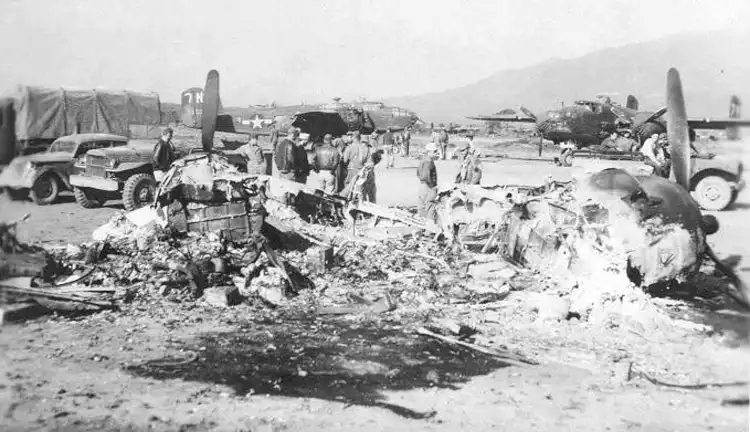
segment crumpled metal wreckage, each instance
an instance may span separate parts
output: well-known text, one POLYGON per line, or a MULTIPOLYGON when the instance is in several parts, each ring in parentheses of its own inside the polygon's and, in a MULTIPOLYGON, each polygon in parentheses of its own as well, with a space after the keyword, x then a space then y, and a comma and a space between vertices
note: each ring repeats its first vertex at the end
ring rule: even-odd
MULTIPOLYGON (((198 231, 226 230, 259 236, 264 219, 273 225, 274 213, 294 211, 306 223, 316 223, 341 228, 356 221, 352 215, 358 212, 443 236, 447 239, 479 252, 498 253, 512 262, 551 274, 562 280, 580 280, 604 273, 615 274, 624 282, 645 288, 668 287, 674 282, 685 282, 698 271, 704 254, 706 230, 700 211, 684 211, 696 207, 679 204, 691 199, 688 193, 680 195, 681 189, 671 187, 670 205, 666 205, 649 190, 652 181, 644 182, 622 170, 610 169, 579 176, 571 182, 549 182, 541 187, 459 185, 440 191, 434 201, 433 219, 422 218, 401 210, 327 194, 301 184, 267 176, 239 173, 221 154, 209 153, 178 161, 166 175, 158 193, 156 208, 141 209, 128 215, 128 219, 141 226, 153 222, 164 227, 171 224, 186 232, 205 222, 198 231), (195 211, 213 206, 217 203, 247 203, 243 209, 228 212, 212 221, 206 221, 206 214, 195 211), (255 217, 255 223, 231 223, 226 220, 240 221, 255 217), (265 204, 273 201, 269 215, 265 204)), ((326 244, 326 238, 313 238, 313 243, 326 244)), ((303 237, 310 238, 304 231, 294 229, 303 237)))
MULTIPOLYGON (((692 214, 680 210, 691 206, 671 206, 665 211, 663 203, 653 197, 640 181, 623 170, 607 169, 594 174, 581 176, 573 181, 563 183, 551 182, 542 187, 458 185, 440 192, 436 200, 435 221, 448 236, 468 247, 501 254, 513 262, 557 275, 561 279, 568 277, 579 279, 591 276, 592 272, 604 270, 619 273, 632 283, 645 288, 685 281, 698 270, 705 245, 705 233, 700 213, 692 214)), ((690 199, 689 195, 681 196, 677 188, 671 188, 676 195, 669 200, 676 202, 690 199)))

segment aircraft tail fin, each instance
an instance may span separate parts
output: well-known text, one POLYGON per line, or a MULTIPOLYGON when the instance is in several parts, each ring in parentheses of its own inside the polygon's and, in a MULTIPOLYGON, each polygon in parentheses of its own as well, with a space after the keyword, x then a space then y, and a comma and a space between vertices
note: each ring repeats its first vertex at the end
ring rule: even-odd
MULTIPOLYGON (((741 112, 741 101, 737 95, 733 95, 730 99, 729 112, 729 118, 740 118, 741 112)), ((726 130, 727 139, 732 140, 740 140, 740 135, 739 128, 735 127, 728 127, 726 130)))
POLYGON ((201 117, 203 105, 203 89, 199 87, 193 87, 182 91, 181 96, 180 120, 185 125, 192 128, 199 128, 201 125, 201 117))
POLYGON ((628 95, 626 103, 626 107, 630 109, 635 110, 637 111, 639 107, 639 102, 637 98, 633 95, 628 95))

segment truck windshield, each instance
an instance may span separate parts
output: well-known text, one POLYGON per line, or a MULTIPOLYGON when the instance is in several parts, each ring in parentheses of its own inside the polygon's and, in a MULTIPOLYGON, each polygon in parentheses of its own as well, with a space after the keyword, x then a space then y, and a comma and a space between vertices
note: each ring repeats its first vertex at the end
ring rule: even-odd
POLYGON ((53 143, 49 149, 49 152, 57 152, 74 153, 76 147, 76 143, 72 141, 58 140, 53 143))

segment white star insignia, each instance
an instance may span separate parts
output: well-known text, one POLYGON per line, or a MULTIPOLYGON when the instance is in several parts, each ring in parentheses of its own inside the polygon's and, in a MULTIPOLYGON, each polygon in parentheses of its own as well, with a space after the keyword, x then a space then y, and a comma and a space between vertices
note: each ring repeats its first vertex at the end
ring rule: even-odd
POLYGON ((264 123, 266 120, 261 118, 260 115, 256 114, 255 118, 251 120, 253 129, 258 128, 262 128, 264 123))

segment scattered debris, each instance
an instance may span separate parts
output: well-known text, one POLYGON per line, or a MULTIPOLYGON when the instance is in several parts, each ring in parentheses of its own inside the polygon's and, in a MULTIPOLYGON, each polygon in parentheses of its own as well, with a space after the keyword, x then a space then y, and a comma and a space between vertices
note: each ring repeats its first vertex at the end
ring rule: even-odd
POLYGON ((632 379, 640 377, 648 381, 653 384, 665 387, 680 388, 684 389, 699 390, 704 389, 724 387, 747 386, 750 382, 746 381, 741 381, 722 383, 709 383, 687 384, 679 384, 669 383, 656 379, 641 371, 634 370, 632 361, 629 365, 627 377, 627 381, 631 381, 632 379))
POLYGON ((537 364, 534 360, 527 359, 522 356, 505 351, 505 352, 477 345, 435 333, 421 326, 417 331, 418 334, 434 338, 450 344, 457 345, 498 358, 504 362, 520 366, 537 364))

